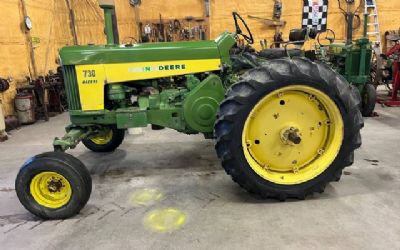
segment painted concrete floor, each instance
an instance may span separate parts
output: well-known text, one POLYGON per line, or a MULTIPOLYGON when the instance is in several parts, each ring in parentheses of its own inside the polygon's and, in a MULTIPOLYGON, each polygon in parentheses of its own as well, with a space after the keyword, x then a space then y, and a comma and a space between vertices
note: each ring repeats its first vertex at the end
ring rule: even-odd
MULTIPOLYGON (((14 182, 18 169, 25 160, 31 156, 51 149, 52 137, 63 135, 63 127, 69 121, 66 114, 53 118, 47 123, 42 122, 12 132, 10 140, 0 145, 0 249, 241 249, 400 249, 400 109, 377 107, 378 117, 366 119, 366 125, 362 132, 364 145, 356 153, 355 164, 347 169, 341 181, 327 186, 325 193, 311 197, 304 201, 279 202, 270 200, 260 201, 243 191, 224 173, 214 152, 213 141, 206 141, 200 136, 186 136, 170 130, 154 131, 145 128, 143 135, 129 135, 119 150, 109 154, 96 154, 88 151, 81 145, 70 153, 82 160, 91 171, 94 184, 94 189, 89 203, 76 217, 61 221, 42 221, 29 214, 20 204, 14 191, 14 182), (156 231, 148 221, 154 212, 165 208, 172 208, 185 214, 186 219, 167 232, 156 231)), ((161 223, 173 223, 176 216, 161 219, 161 223)))

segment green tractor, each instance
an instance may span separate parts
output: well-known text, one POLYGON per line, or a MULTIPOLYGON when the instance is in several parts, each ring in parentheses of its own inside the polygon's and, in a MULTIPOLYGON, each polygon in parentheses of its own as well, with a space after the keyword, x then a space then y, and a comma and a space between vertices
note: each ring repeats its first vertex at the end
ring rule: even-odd
MULTIPOLYGON (((353 21, 357 16, 361 25, 360 17, 355 14, 360 12, 364 4, 368 4, 364 0, 360 0, 357 8, 354 0, 338 0, 339 8, 345 17, 347 34, 345 42, 336 42, 335 32, 329 28, 324 32, 318 33, 316 39, 318 44, 316 50, 317 54, 315 59, 323 62, 345 77, 349 83, 357 87, 362 97, 361 108, 362 114, 367 117, 372 116, 375 108, 376 98, 376 91, 371 78, 371 69, 372 57, 377 48, 372 44, 368 38, 368 23, 369 13, 364 13, 363 37, 353 40, 353 21), (343 8, 341 2, 346 2, 346 9, 343 8)), ((378 56, 380 53, 375 52, 378 56)))
MULTIPOLYGON (((355 40, 349 43, 335 43, 334 40, 334 32, 328 28, 327 32, 332 34, 333 36, 328 36, 328 40, 332 41, 329 45, 325 45, 320 41, 317 50, 317 59, 323 62, 345 77, 349 83, 357 87, 362 97, 361 108, 363 116, 368 117, 373 116, 376 100, 376 91, 371 78, 371 62, 373 53, 372 46, 369 40, 366 36, 355 40)), ((318 38, 319 38, 322 33, 318 33, 318 38)))
MULTIPOLYGON (((28 211, 44 219, 64 219, 77 214, 87 203, 92 190, 91 176, 82 162, 64 151, 74 148, 81 141, 89 149, 95 152, 112 152, 124 141, 125 129, 150 126, 154 129, 170 128, 186 134, 202 134, 208 139, 215 139, 215 149, 227 174, 244 189, 261 197, 285 200, 289 198, 302 199, 316 192, 321 193, 329 182, 340 180, 343 168, 353 163, 354 152, 361 144, 360 130, 363 126, 363 119, 359 107, 361 99, 357 88, 347 82, 345 78, 325 64, 298 57, 269 60, 264 58, 250 46, 254 41, 250 30, 239 14, 233 13, 236 32, 223 32, 215 41, 178 42, 126 45, 114 45, 111 18, 113 4, 109 2, 100 6, 105 10, 106 27, 108 44, 104 46, 76 46, 63 48, 60 52, 69 104, 71 125, 66 128, 66 135, 54 140, 54 151, 35 156, 24 163, 16 179, 16 191, 19 199, 28 211), (249 45, 237 46, 237 37, 243 37, 249 45)), ((293 31, 293 37, 304 39, 298 31, 293 31)))

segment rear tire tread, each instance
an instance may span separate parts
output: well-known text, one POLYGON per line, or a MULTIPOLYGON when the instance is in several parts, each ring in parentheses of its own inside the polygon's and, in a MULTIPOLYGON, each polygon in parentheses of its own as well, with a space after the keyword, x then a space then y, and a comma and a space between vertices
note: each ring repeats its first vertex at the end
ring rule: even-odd
POLYGON ((266 62, 261 67, 250 70, 242 76, 239 82, 231 86, 226 95, 226 99, 221 104, 217 116, 214 132, 216 139, 215 148, 224 168, 226 173, 231 176, 232 180, 237 183, 248 192, 257 194, 264 198, 274 198, 282 201, 291 198, 303 199, 308 196, 316 192, 321 194, 329 182, 334 181, 339 181, 344 167, 351 165, 353 161, 353 151, 361 145, 360 129, 365 125, 359 109, 360 105, 360 96, 358 90, 347 82, 344 78, 325 65, 320 63, 316 63, 304 58, 295 58, 293 59, 279 59, 266 62), (245 102, 245 100, 253 95, 267 83, 284 79, 291 79, 294 81, 300 77, 313 81, 317 80, 329 86, 330 90, 334 91, 342 103, 348 115, 342 119, 348 119, 351 126, 345 128, 345 136, 342 147, 347 156, 340 160, 333 175, 327 177, 322 182, 305 189, 299 189, 295 191, 276 188, 261 188, 257 182, 249 180, 246 175, 238 164, 230 148, 233 136, 233 126, 236 116, 240 111, 245 102))

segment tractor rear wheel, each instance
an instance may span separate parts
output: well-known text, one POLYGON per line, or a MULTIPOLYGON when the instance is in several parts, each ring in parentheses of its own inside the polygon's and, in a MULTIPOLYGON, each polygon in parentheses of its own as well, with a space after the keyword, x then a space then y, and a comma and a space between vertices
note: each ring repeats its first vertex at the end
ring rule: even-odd
POLYGON ((92 188, 91 183, 91 178, 88 171, 78 159, 72 159, 73 156, 69 156, 65 153, 57 152, 49 152, 34 157, 28 160, 21 168, 16 178, 15 187, 18 198, 24 207, 30 212, 43 219, 63 219, 71 217, 78 213, 86 204, 90 196, 92 188))
POLYGON ((302 199, 315 192, 323 192, 327 183, 340 180, 343 168, 352 164, 354 156, 353 151, 361 145, 360 130, 363 126, 363 119, 359 109, 360 97, 358 90, 339 75, 325 65, 300 58, 272 60, 255 69, 250 70, 242 76, 241 80, 228 90, 226 99, 221 103, 214 132, 217 140, 216 150, 224 168, 234 181, 251 193, 255 193, 265 198, 275 198, 281 200, 292 198, 302 199))
POLYGON ((118 148, 120 146, 124 139, 125 135, 125 130, 123 129, 118 129, 115 127, 105 129, 100 133, 92 136, 87 139, 82 140, 82 143, 89 149, 94 152, 111 152, 118 148))

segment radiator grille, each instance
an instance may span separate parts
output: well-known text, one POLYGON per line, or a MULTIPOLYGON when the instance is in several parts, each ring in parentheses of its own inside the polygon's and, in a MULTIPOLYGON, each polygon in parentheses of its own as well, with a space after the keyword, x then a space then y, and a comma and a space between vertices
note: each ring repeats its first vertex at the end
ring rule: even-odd
POLYGON ((63 67, 63 71, 64 77, 65 87, 67 95, 69 110, 81 110, 81 107, 79 93, 75 68, 75 66, 71 66, 69 65, 63 67))

